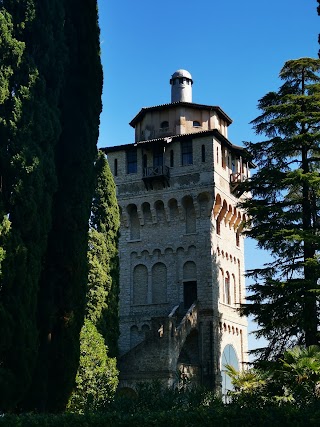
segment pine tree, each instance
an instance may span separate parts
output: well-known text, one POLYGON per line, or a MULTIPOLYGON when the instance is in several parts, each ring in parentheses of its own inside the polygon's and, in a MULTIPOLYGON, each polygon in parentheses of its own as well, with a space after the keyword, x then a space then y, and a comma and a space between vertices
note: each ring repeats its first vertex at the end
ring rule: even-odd
POLYGON ((64 60, 61 38, 63 26, 63 18, 58 0, 51 1, 21 0, 2 0, 0 12, 0 29, 1 33, 0 52, 1 67, 0 76, 1 85, 0 94, 0 168, 1 182, 0 205, 1 220, 0 233, 1 259, 0 310, 1 333, 0 356, 0 409, 11 410, 17 408, 30 383, 38 348, 38 335, 36 319, 37 298, 43 257, 46 247, 47 237, 51 224, 52 197, 56 187, 54 159, 54 149, 60 134, 60 124, 58 110, 58 105, 62 81, 61 68, 64 60))
POLYGON ((315 345, 319 343, 319 283, 320 271, 319 260, 320 238, 320 123, 320 59, 302 58, 286 62, 280 73, 280 77, 284 82, 277 92, 270 92, 260 100, 258 106, 263 113, 252 122, 257 135, 265 135, 267 139, 257 143, 246 143, 247 150, 252 154, 258 170, 248 182, 244 184, 244 189, 252 192, 252 198, 245 201, 242 205, 248 212, 251 222, 247 235, 257 240, 259 247, 270 251, 273 257, 273 261, 248 273, 256 280, 249 288, 248 304, 242 306, 242 314, 253 316, 260 326, 257 336, 262 336, 269 340, 269 346, 257 352, 263 359, 271 358, 283 352, 285 348, 296 344, 315 345))

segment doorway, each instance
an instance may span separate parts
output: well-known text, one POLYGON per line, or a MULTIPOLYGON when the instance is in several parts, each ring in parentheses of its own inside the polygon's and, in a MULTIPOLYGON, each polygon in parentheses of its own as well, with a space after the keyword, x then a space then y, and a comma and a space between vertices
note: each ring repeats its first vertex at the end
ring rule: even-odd
POLYGON ((197 282, 195 281, 186 281, 188 282, 184 282, 183 296, 184 300, 184 307, 185 309, 189 309, 192 304, 197 300, 197 282))

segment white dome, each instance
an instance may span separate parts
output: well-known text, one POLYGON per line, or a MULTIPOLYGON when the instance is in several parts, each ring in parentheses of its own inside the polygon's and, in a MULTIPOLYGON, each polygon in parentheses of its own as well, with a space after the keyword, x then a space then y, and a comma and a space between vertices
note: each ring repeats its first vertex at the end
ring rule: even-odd
POLYGON ((192 102, 192 86, 193 82, 191 74, 187 71, 183 69, 180 69, 173 73, 170 80, 171 88, 171 103, 178 102, 192 102))
POLYGON ((190 73, 186 70, 182 69, 180 69, 176 71, 172 74, 171 80, 176 78, 183 77, 190 79, 192 82, 192 77, 190 73))

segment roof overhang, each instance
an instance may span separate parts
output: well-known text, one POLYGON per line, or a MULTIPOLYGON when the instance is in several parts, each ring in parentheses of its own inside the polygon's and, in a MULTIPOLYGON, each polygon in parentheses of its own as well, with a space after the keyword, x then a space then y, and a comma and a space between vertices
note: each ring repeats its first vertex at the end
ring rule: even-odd
POLYGON ((142 108, 138 114, 133 118, 129 124, 135 129, 136 124, 141 121, 148 112, 165 110, 172 109, 179 107, 194 109, 198 109, 210 111, 215 111, 219 117, 226 121, 228 126, 232 123, 232 119, 218 106, 212 106, 187 102, 176 102, 174 103, 164 104, 156 106, 142 108))

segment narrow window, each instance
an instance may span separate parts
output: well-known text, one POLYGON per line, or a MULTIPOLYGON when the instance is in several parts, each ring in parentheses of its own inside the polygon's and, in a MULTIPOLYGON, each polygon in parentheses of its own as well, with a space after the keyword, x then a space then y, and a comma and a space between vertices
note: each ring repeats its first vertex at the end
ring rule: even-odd
POLYGON ((226 167, 227 155, 227 151, 224 147, 221 152, 222 152, 222 166, 225 170, 226 167))
POLYGON ((224 292, 225 290, 224 297, 225 303, 230 305, 231 303, 230 286, 230 276, 228 272, 226 272, 225 283, 225 287, 224 292))
POLYGON ((220 235, 221 233, 220 222, 218 218, 216 221, 216 231, 217 235, 220 235))
POLYGON ((147 176, 148 175, 147 170, 147 154, 143 154, 142 159, 142 164, 143 176, 147 176))
POLYGON ((174 167, 174 153, 172 149, 170 152, 170 167, 174 167))
POLYGON ((181 143, 181 161, 182 165, 189 165, 193 164, 193 156, 192 145, 192 141, 190 140, 191 141, 186 141, 181 143))
POLYGON ((201 150, 201 156, 202 162, 205 162, 205 145, 202 145, 201 150))
POLYGON ((114 159, 114 176, 117 176, 118 174, 118 160, 116 159, 114 159))
POLYGON ((218 165, 219 163, 219 147, 217 147, 216 150, 216 161, 218 165))
POLYGON ((236 233, 236 246, 239 247, 240 245, 240 234, 238 230, 236 233))
POLYGON ((137 151, 135 150, 129 150, 131 151, 127 151, 127 173, 129 174, 133 173, 137 173, 137 151))
POLYGON ((157 149, 156 148, 153 154, 153 165, 154 167, 163 166, 163 148, 161 147, 157 149))

